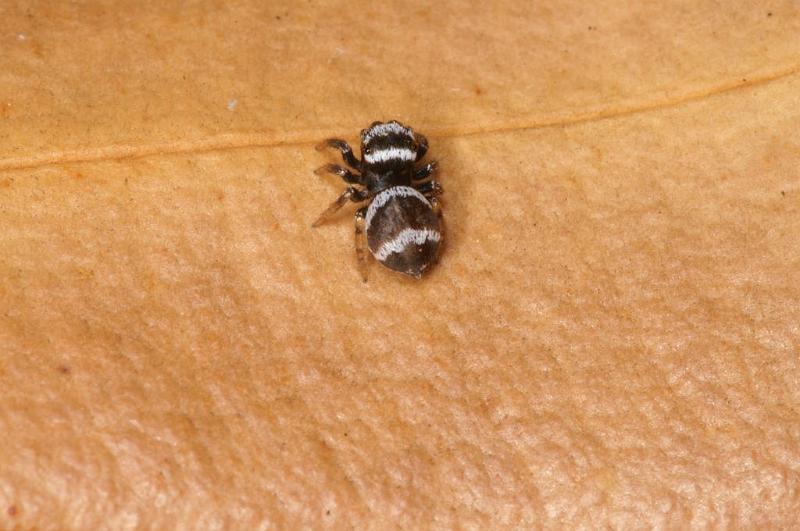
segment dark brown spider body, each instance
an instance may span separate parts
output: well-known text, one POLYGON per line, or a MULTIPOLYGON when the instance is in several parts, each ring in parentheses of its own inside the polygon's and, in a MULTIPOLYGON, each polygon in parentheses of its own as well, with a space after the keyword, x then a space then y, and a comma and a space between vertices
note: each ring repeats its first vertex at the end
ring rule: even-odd
POLYGON ((417 278, 436 261, 442 239, 441 208, 436 196, 443 191, 435 180, 426 180, 436 168, 436 161, 416 169, 415 165, 426 153, 428 146, 426 138, 394 120, 386 123, 376 122, 361 132, 361 144, 362 160, 358 160, 347 143, 338 139, 325 140, 318 148, 333 147, 341 150, 345 163, 361 173, 357 174, 341 166, 330 164, 319 169, 316 173, 329 172, 335 173, 352 185, 313 223, 315 227, 349 201, 370 203, 356 211, 356 249, 363 278, 366 282, 366 255, 364 238, 373 257, 388 268, 417 278))

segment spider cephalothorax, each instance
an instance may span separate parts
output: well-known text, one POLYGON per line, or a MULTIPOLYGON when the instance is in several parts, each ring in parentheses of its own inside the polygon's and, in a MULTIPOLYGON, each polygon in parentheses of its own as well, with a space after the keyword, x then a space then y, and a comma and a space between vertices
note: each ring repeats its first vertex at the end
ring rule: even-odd
POLYGON ((345 163, 356 172, 335 164, 328 164, 316 170, 317 174, 329 172, 339 175, 350 185, 312 225, 317 226, 349 201, 369 202, 355 213, 356 250, 362 277, 366 281, 366 255, 364 238, 371 253, 380 263, 393 270, 418 278, 436 260, 442 239, 441 206, 436 196, 442 193, 442 187, 434 180, 427 180, 437 167, 435 160, 418 168, 414 165, 422 159, 428 149, 427 138, 396 121, 384 122, 375 122, 361 133, 361 146, 362 160, 357 159, 346 142, 339 139, 329 139, 320 144, 317 149, 332 147, 341 151, 345 163))

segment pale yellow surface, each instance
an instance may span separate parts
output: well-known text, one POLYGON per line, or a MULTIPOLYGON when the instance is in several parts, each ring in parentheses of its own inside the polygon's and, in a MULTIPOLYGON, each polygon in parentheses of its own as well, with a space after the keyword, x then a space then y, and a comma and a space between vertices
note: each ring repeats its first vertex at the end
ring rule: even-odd
POLYGON ((282 2, 197 2, 180 8, 167 2, 2 2, 0 15, 0 528, 42 528, 475 528, 794 527, 800 513, 800 8, 794 2, 564 2, 282 2), (397 118, 428 135, 443 187, 448 242, 440 264, 420 283, 371 265, 369 284, 359 282, 352 245, 352 209, 315 231, 308 225, 344 186, 335 178, 316 178, 311 170, 337 156, 314 151, 313 143, 332 134, 355 138, 372 120, 397 118))

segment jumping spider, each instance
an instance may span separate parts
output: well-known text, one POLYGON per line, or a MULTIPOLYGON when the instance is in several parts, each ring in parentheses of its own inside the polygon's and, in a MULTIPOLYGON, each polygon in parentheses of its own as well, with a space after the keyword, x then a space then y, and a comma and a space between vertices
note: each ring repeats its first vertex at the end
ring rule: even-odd
POLYGON ((361 132, 361 151, 363 160, 358 160, 349 145, 341 139, 328 139, 317 146, 317 151, 329 147, 340 151, 346 164, 358 173, 336 164, 327 164, 314 171, 318 175, 329 172, 340 176, 349 186, 320 216, 311 226, 316 227, 350 201, 358 203, 369 201, 366 205, 355 212, 355 247, 362 279, 367 281, 367 258, 365 248, 365 239, 370 252, 377 261, 390 269, 419 279, 424 271, 436 260, 442 239, 441 205, 436 197, 443 192, 437 180, 427 180, 437 168, 436 160, 416 169, 414 164, 422 159, 428 148, 427 138, 396 121, 384 122, 375 122, 361 132))

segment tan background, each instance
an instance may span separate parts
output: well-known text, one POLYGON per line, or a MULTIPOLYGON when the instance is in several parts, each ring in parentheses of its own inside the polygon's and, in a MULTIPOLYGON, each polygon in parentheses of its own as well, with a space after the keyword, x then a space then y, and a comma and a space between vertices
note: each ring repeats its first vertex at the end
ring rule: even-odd
POLYGON ((0 12, 0 527, 51 528, 395 527, 788 527, 800 520, 800 185, 800 6, 793 1, 545 2, 447 2, 197 2, 178 8, 167 2, 2 2, 0 12), (335 156, 314 152, 313 143, 332 134, 352 139, 372 120, 398 118, 426 134, 441 168, 448 241, 440 265, 420 283, 398 277, 372 264, 368 285, 359 282, 352 246, 352 209, 313 232, 308 225, 343 186, 310 172, 335 156))

